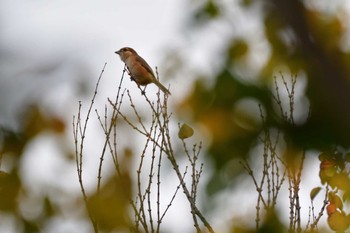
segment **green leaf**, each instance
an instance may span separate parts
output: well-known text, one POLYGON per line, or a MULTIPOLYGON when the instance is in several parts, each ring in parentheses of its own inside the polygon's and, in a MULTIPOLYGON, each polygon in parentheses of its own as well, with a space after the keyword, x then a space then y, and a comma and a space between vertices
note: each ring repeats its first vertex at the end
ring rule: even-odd
POLYGON ((315 200, 314 199, 317 195, 321 189, 321 187, 315 187, 317 188, 313 188, 310 193, 310 196, 311 200, 315 200))

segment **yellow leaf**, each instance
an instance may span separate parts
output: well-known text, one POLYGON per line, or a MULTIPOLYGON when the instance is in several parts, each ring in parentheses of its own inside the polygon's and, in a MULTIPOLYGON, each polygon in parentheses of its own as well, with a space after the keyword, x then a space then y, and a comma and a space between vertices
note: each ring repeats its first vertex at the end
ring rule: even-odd
POLYGON ((338 208, 341 210, 343 209, 343 203, 341 199, 338 195, 335 195, 333 201, 333 202, 336 206, 338 208))
POLYGON ((180 128, 178 135, 179 138, 181 139, 185 139, 190 137, 194 134, 194 130, 189 126, 187 124, 183 124, 180 128))
POLYGON ((329 227, 333 230, 337 232, 344 232, 349 226, 349 221, 346 215, 345 214, 338 211, 330 215, 327 220, 329 227))

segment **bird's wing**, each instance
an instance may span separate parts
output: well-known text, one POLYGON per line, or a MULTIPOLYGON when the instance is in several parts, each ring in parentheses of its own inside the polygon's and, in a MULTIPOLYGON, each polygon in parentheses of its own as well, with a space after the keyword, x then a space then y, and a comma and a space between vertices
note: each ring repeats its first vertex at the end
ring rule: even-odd
POLYGON ((148 64, 142 57, 138 56, 137 55, 136 61, 144 67, 148 72, 152 74, 153 78, 152 82, 158 86, 165 94, 169 94, 169 95, 171 94, 169 90, 158 81, 155 76, 152 69, 148 64))
POLYGON ((153 75, 154 78, 155 76, 152 69, 148 64, 142 57, 138 56, 137 55, 136 61, 137 59, 137 63, 138 61, 140 65, 141 64, 147 71, 153 75))

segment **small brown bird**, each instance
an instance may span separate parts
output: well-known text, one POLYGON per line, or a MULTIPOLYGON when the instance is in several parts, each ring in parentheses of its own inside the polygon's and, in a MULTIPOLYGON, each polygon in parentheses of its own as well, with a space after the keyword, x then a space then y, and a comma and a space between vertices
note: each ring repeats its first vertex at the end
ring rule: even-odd
POLYGON ((170 91, 157 80, 152 70, 152 69, 143 58, 139 56, 135 50, 129 47, 125 47, 115 52, 115 53, 119 55, 121 60, 125 63, 129 71, 129 73, 131 77, 138 85, 145 86, 151 83, 153 83, 159 87, 165 94, 171 94, 170 91))

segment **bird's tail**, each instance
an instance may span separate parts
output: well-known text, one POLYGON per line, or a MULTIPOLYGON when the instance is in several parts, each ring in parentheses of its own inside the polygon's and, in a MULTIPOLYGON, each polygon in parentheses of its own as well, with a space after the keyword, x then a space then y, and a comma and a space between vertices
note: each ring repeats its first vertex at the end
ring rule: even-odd
POLYGON ((169 95, 171 95, 170 91, 164 86, 156 79, 154 79, 154 84, 156 84, 160 89, 162 91, 166 94, 169 95))

